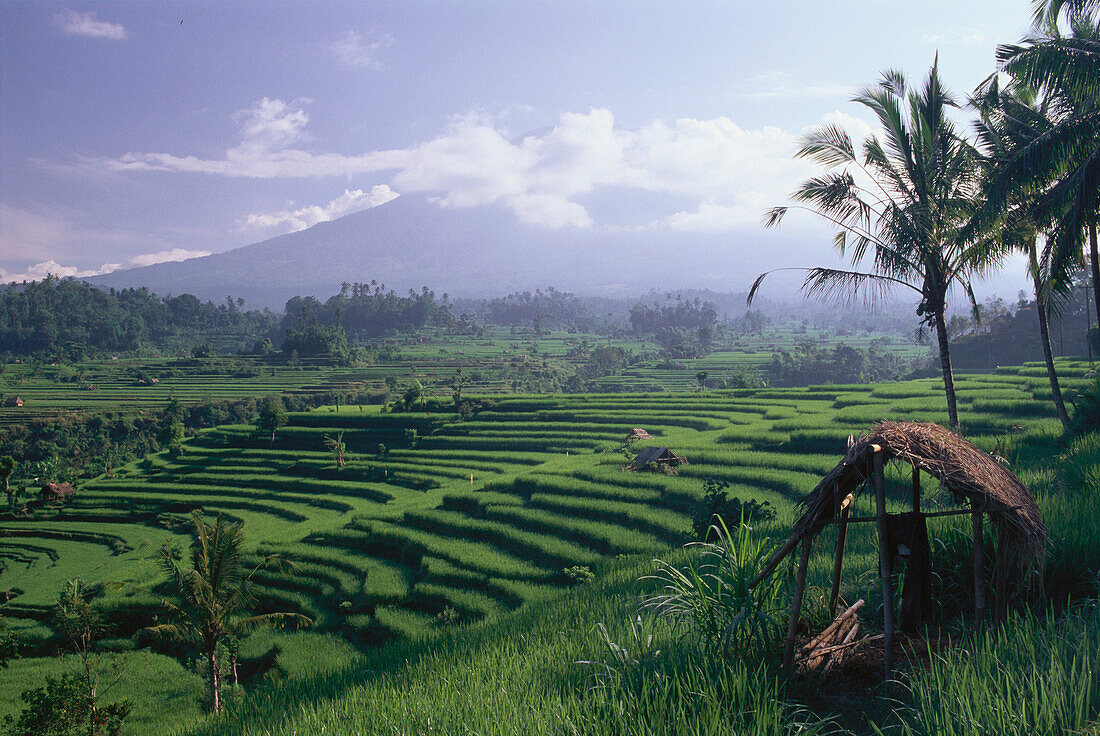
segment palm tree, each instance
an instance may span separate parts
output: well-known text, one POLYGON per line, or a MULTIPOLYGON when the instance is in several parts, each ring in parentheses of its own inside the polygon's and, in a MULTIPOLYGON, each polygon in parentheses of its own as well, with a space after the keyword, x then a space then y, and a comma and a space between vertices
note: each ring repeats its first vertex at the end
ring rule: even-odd
POLYGON ((196 536, 190 547, 191 563, 189 570, 179 566, 179 552, 166 542, 162 547, 160 562, 179 598, 178 603, 162 600, 171 622, 155 624, 146 629, 152 634, 198 645, 206 657, 211 708, 216 713, 221 711, 221 687, 217 646, 226 638, 268 623, 291 623, 307 625, 312 623, 309 618, 296 613, 280 612, 248 615, 256 600, 251 579, 260 568, 279 563, 278 557, 269 556, 249 570, 243 562, 244 537, 242 523, 229 523, 219 515, 213 525, 207 524, 197 511, 191 514, 196 536))
MULTIPOLYGON (((995 225, 982 221, 988 207, 979 212, 972 226, 998 229, 1005 243, 1023 252, 1028 260, 1028 270, 1033 284, 1042 345, 1053 399, 1059 420, 1068 432, 1071 425, 1062 394, 1054 362, 1049 330, 1049 315, 1069 293, 1074 283, 1068 261, 1054 257, 1052 247, 1038 248, 1040 231, 1031 209, 1042 193, 1020 190, 1011 193, 1011 204, 995 225)), ((994 75, 981 85, 971 103, 981 114, 977 126, 988 181, 995 184, 1005 163, 1011 161, 1018 150, 1049 131, 1054 124, 1045 98, 1039 98, 1034 91, 1021 87, 1002 89, 998 77, 994 75)))
MULTIPOLYGON (((1087 1, 1044 3, 1045 25, 1040 34, 1024 39, 1023 43, 998 46, 997 60, 1018 87, 1042 91, 1051 110, 1052 126, 1017 149, 1014 156, 1004 163, 988 191, 988 210, 1006 210, 1015 193, 1023 191, 1040 193, 1031 211, 1039 226, 1048 227, 1055 268, 1067 268, 1067 262, 1081 261, 1084 244, 1088 243, 1094 299, 1100 299, 1100 255, 1097 242, 1097 228, 1100 217, 1100 27, 1093 18, 1080 12, 1097 8, 1100 3, 1087 1), (1057 17, 1064 10, 1070 12, 1070 35, 1064 35, 1057 24, 1057 17)), ((1097 315, 1100 320, 1100 301, 1096 301, 1097 315)))
MULTIPOLYGON (((827 172, 803 182, 793 195, 794 208, 814 212, 837 228, 834 244, 842 255, 850 254, 852 270, 828 268, 794 269, 808 272, 802 287, 809 296, 844 301, 860 295, 873 299, 898 286, 920 296, 917 312, 923 325, 936 330, 950 423, 957 430, 959 423, 945 316, 949 291, 961 285, 976 312, 976 304, 969 280, 997 263, 1000 253, 985 240, 965 240, 960 233, 975 208, 980 181, 977 150, 958 134, 946 111, 958 106, 941 85, 936 61, 920 90, 910 90, 901 72, 887 71, 877 85, 865 88, 853 99, 875 113, 883 130, 883 140, 873 135, 857 148, 850 135, 837 125, 825 125, 806 134, 796 156, 817 161, 827 172), (869 257, 871 270, 855 270, 869 257)), ((768 211, 764 221, 767 227, 777 226, 791 207, 783 206, 768 211)), ((748 294, 750 304, 766 275, 759 276, 748 294)))

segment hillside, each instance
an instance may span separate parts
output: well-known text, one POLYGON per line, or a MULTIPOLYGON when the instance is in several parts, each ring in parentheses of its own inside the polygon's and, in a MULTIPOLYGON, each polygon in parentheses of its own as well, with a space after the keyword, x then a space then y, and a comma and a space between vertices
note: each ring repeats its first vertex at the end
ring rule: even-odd
POLYGON ((342 282, 377 280, 399 291, 430 285, 437 293, 476 297, 506 293, 518 287, 533 288, 552 284, 563 289, 605 295, 633 295, 660 283, 663 288, 694 287, 727 291, 745 289, 765 263, 765 249, 741 246, 733 259, 734 246, 725 234, 672 232, 666 229, 553 229, 520 223, 512 212, 496 206, 461 208, 439 206, 422 196, 405 195, 382 205, 316 225, 307 229, 205 257, 117 272, 88 279, 92 283, 114 287, 145 286, 157 294, 192 293, 201 298, 222 302, 227 295, 244 298, 250 307, 281 308, 287 299, 298 294, 324 297, 338 291, 342 282))
MULTIPOLYGON (((265 571, 257 578, 264 603, 307 613, 317 623, 310 631, 255 633, 241 647, 250 689, 267 669, 293 689, 307 684, 317 696, 333 695, 363 677, 358 649, 396 640, 398 651, 423 656, 415 642, 465 623, 490 622, 532 602, 552 599, 584 579, 565 570, 582 565, 601 575, 622 554, 639 563, 670 552, 684 538, 705 478, 727 481, 738 498, 770 502, 780 513, 762 532, 779 534, 790 521, 797 501, 835 461, 847 438, 882 417, 944 421, 936 379, 891 384, 682 394, 493 397, 469 420, 444 411, 378 413, 374 407, 346 407, 294 414, 271 447, 248 426, 225 426, 202 433, 175 459, 164 452, 81 486, 76 502, 61 511, 3 523, 0 547, 0 585, 15 594, 5 612, 32 644, 26 657, 0 673, 0 710, 12 711, 20 688, 65 665, 50 657, 49 610, 63 581, 81 575, 89 584, 128 581, 100 602, 112 613, 117 640, 131 666, 122 692, 146 692, 128 726, 134 734, 164 729, 155 704, 170 699, 180 724, 198 716, 199 680, 170 650, 148 649, 128 637, 149 620, 160 575, 149 552, 167 537, 182 544, 180 520, 193 507, 243 520, 254 554, 280 553, 298 566, 285 574, 265 571), (635 425, 690 459, 677 475, 623 473, 620 440, 635 425), (340 470, 323 439, 341 434, 351 458, 340 470)), ((1041 366, 1030 366, 958 378, 968 436, 986 449, 1008 454, 1036 490, 1062 565, 1074 548, 1067 534, 1089 534, 1056 483, 1008 450, 1027 435, 1047 442, 1055 431, 1041 366)), ((866 526, 852 535, 845 595, 866 594, 874 532, 866 526)), ((276 706, 286 733, 312 730, 284 703, 276 706)), ((1085 386, 1086 363, 1064 363, 1061 371, 1070 385, 1085 386)), ((830 541, 811 569, 819 585, 827 571, 830 541)), ((323 719, 339 730, 363 719, 338 712, 323 719)), ((949 540, 961 522, 941 522, 933 533, 949 540)), ((959 595, 958 583, 945 576, 943 602, 959 595)), ((402 675, 414 688, 432 680, 409 670, 402 675)), ((540 658, 527 658, 521 667, 528 678, 540 658)), ((572 659, 560 652, 555 667, 573 668, 572 659)), ((892 492, 900 506, 907 491, 899 484, 892 492)), ((583 684, 587 675, 570 671, 566 679, 583 684)), ((255 733, 254 724, 239 723, 239 733, 255 733)), ((498 707, 514 708, 518 701, 505 699, 498 707)))

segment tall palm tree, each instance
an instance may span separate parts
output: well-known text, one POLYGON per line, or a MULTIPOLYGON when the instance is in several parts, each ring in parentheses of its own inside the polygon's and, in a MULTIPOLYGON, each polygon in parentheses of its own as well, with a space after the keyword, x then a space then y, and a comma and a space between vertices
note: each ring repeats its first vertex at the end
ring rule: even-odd
POLYGON ((251 579, 260 568, 281 562, 275 556, 267 557, 250 569, 243 562, 244 537, 242 523, 229 523, 219 515, 213 525, 206 523, 197 511, 191 514, 196 536, 190 547, 190 569, 181 567, 178 554, 167 542, 162 546, 160 562, 179 598, 178 604, 164 599, 162 603, 171 621, 146 628, 152 634, 197 645, 206 657, 210 704, 215 713, 220 712, 222 705, 218 653, 218 645, 228 636, 242 633, 267 623, 290 623, 308 625, 312 623, 309 618, 296 613, 281 612, 250 614, 256 600, 251 579))
MULTIPOLYGON (((861 294, 872 299, 897 286, 914 292, 921 297, 916 311, 923 325, 933 329, 937 336, 950 424, 957 430, 959 423, 945 316, 948 296, 953 287, 961 286, 976 311, 970 279, 996 264, 1000 252, 986 241, 968 241, 959 234, 976 206, 980 177, 975 148, 958 134, 946 111, 958 106, 940 82, 937 62, 920 89, 910 90, 901 73, 888 70, 877 85, 865 88, 853 99, 876 114, 883 132, 882 140, 873 135, 858 148, 848 133, 837 125, 825 125, 806 134, 796 156, 817 161, 827 172, 804 182, 793 194, 794 208, 812 211, 837 228, 834 244, 842 255, 849 254, 853 270, 822 268, 796 269, 808 272, 802 288, 810 296, 845 301, 861 294), (869 257, 871 270, 856 270, 869 257)), ((783 206, 771 209, 763 220, 768 228, 777 225, 792 207, 783 206)), ((750 290, 750 303, 766 275, 760 275, 750 290)))
MULTIPOLYGON (((1054 362, 1049 330, 1049 314, 1068 296, 1073 284, 1071 264, 1064 259, 1055 258, 1051 241, 1040 251, 1038 244, 1041 233, 1033 213, 1033 205, 1043 193, 1024 190, 1011 192, 1011 203, 995 225, 982 220, 988 209, 983 208, 974 219, 973 226, 998 229, 1005 243, 1022 252, 1027 258, 1029 275, 1033 283, 1042 346, 1053 399, 1059 420, 1068 432, 1070 420, 1063 398, 1054 362)), ((1032 90, 1019 86, 1003 89, 995 74, 979 87, 971 102, 980 114, 977 127, 987 181, 996 182, 1005 163, 1011 161, 1018 150, 1049 131, 1055 123, 1051 118, 1046 98, 1041 98, 1032 90)))
POLYGON ((998 46, 997 57, 1002 69, 1010 74, 1017 86, 1041 91, 1049 103, 1053 125, 1018 149, 1015 155, 1000 167, 999 174, 988 190, 988 209, 1007 209, 1014 193, 1022 191, 1041 192, 1031 212, 1039 225, 1050 228, 1052 254, 1057 268, 1064 268, 1066 262, 1080 261, 1087 241, 1098 320, 1100 316, 1100 258, 1096 231, 1100 220, 1100 27, 1095 19, 1078 11, 1097 9, 1100 2, 1054 2, 1045 5, 1047 15, 1041 33, 1024 39, 1023 43, 998 46), (1058 13, 1071 10, 1068 36, 1057 25, 1058 13))

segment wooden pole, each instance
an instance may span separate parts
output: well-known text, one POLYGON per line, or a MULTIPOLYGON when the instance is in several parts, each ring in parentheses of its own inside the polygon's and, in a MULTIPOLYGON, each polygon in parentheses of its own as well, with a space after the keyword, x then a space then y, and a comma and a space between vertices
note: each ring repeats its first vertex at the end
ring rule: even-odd
POLYGON ((997 545, 995 569, 995 592, 994 625, 999 628, 1005 620, 1007 612, 1007 585, 1008 563, 1007 557, 1008 551, 1008 538, 1003 525, 997 532, 997 545))
POLYGON ((853 498, 852 494, 848 494, 841 502, 832 579, 832 584, 829 602, 829 617, 835 617, 840 587, 847 530, 847 523, 853 498))
POLYGON ((918 513, 921 511, 921 483, 920 470, 918 466, 914 465, 912 472, 912 506, 913 512, 918 513))
POLYGON ((874 486, 878 527, 880 574, 882 585, 884 625, 885 671, 886 681, 891 680, 893 676, 894 654, 894 639, 895 631, 891 561, 892 557, 888 537, 888 528, 885 497, 884 463, 882 453, 877 450, 873 456, 873 470, 872 477, 874 486))
POLYGON ((812 533, 808 533, 803 539, 802 552, 797 573, 796 582, 788 627, 783 659, 783 670, 789 675, 792 669, 795 640, 805 586, 812 543, 812 533))
POLYGON ((985 617, 986 606, 985 595, 984 539, 982 514, 972 501, 973 557, 973 566, 975 606, 975 628, 981 628, 985 617))

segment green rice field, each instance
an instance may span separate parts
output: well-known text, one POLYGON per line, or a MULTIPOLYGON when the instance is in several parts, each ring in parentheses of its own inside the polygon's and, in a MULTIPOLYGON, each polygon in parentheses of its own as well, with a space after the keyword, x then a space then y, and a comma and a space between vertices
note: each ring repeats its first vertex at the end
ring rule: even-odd
MULTIPOLYGON (((469 420, 448 412, 382 413, 377 406, 322 407, 309 413, 292 413, 272 445, 250 426, 224 426, 199 433, 177 458, 158 453, 80 486, 75 499, 63 508, 0 527, 0 589, 11 597, 3 611, 37 652, 47 652, 51 638, 50 613, 63 581, 76 577, 108 588, 103 600, 124 639, 146 624, 156 605, 152 590, 162 579, 153 558, 164 540, 185 545, 181 523, 193 509, 242 521, 255 558, 275 553, 295 564, 288 572, 262 571, 258 578, 263 606, 301 612, 315 621, 307 632, 257 632, 244 648, 256 658, 271 652, 291 681, 344 665, 377 645, 433 637, 449 626, 494 620, 536 602, 554 600, 575 583, 565 569, 583 565, 600 574, 625 557, 648 559, 684 543, 705 478, 728 481, 731 495, 768 502, 779 511, 772 528, 785 529, 796 515, 795 504, 835 464, 849 437, 886 418, 947 423, 941 382, 929 379, 887 384, 727 391, 533 395, 495 394, 469 420), (674 475, 623 471, 632 453, 644 445, 667 445, 689 461, 674 475), (341 432, 350 457, 340 469, 322 441, 341 432), (635 427, 645 428, 654 439, 625 449, 623 439, 635 427)), ((1014 435, 1057 435, 1045 374, 1039 364, 957 377, 964 434, 986 450, 1000 454, 1014 435)), ((18 708, 18 690, 38 684, 59 660, 28 655, 0 673, 0 716, 18 708)), ((849 587, 864 583, 874 546, 868 529, 858 529, 851 540, 849 587)), ((177 660, 127 645, 123 657, 134 661, 134 672, 175 672, 177 660)), ((179 695, 182 678, 162 677, 183 721, 198 715, 201 690, 179 695)), ((1063 361, 1059 367, 1068 389, 1092 381, 1087 363, 1063 361)), ((167 733, 171 728, 138 708, 129 733, 167 733)), ((273 388, 296 371, 254 378, 273 388)), ((815 559, 811 575, 824 576, 829 559, 815 559)), ((184 382, 156 389, 184 391, 184 382)), ((104 382, 96 399, 113 390, 104 382)))

